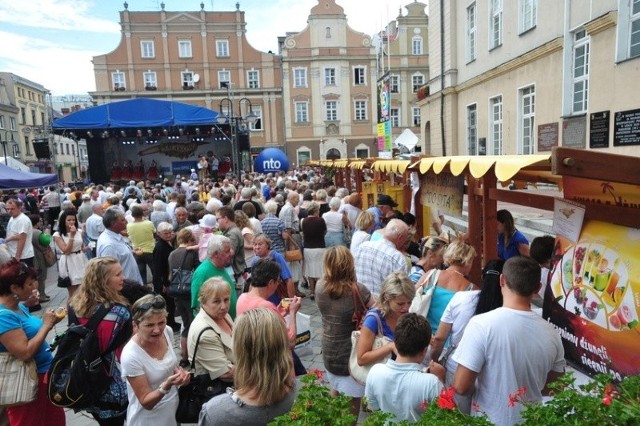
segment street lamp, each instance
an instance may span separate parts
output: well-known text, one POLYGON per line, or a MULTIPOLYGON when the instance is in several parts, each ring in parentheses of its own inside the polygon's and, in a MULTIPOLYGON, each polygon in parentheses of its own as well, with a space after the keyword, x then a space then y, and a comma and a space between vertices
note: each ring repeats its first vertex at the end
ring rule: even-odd
POLYGON ((10 142, 15 143, 15 140, 13 135, 13 131, 6 130, 4 139, 0 138, 0 142, 2 145, 3 149, 4 159, 5 165, 9 166, 8 165, 7 153, 6 148, 7 143, 10 142), (11 139, 9 142, 9 133, 11 135, 11 139))
POLYGON ((230 140, 231 144, 233 164, 237 171, 238 178, 241 178, 240 150, 238 138, 241 123, 254 124, 259 117, 252 111, 252 105, 249 99, 245 97, 239 99, 238 103, 240 106, 240 112, 238 116, 234 115, 233 101, 229 96, 220 100, 220 113, 217 118, 217 123, 221 125, 228 124, 230 125, 232 132, 230 140), (249 113, 244 117, 242 117, 242 104, 247 103, 249 113), (226 114, 221 113, 226 109, 226 114))

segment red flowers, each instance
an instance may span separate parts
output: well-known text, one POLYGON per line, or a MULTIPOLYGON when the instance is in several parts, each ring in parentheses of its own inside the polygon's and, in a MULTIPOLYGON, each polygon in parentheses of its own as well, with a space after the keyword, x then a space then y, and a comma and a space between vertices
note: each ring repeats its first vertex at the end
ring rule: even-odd
POLYGON ((610 384, 609 384, 605 386, 604 392, 604 396, 602 400, 603 404, 607 406, 611 405, 612 401, 618 393, 617 392, 614 386, 610 384))
POLYGON ((317 369, 313 369, 315 370, 308 370, 307 373, 315 375, 317 380, 320 381, 322 380, 324 375, 324 371, 317 369))
POLYGON ((452 386, 447 389, 443 388, 439 396, 436 401, 437 405, 442 409, 449 410, 454 410, 456 407, 454 396, 455 398, 455 390, 452 386))
POLYGON ((508 399, 508 405, 509 407, 513 407, 520 402, 524 401, 523 400, 522 396, 527 392, 527 388, 528 387, 524 386, 520 388, 517 391, 512 394, 509 394, 508 399))

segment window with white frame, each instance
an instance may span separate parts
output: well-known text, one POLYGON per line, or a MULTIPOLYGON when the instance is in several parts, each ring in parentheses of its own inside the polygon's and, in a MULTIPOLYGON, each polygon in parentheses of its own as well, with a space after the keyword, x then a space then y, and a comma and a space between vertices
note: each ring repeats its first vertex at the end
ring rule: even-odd
POLYGON ((335 86, 336 84, 336 69, 334 68, 325 68, 324 71, 324 80, 325 86, 335 86))
POLYGON ((219 57, 228 57, 230 56, 229 51, 229 41, 227 40, 216 40, 216 56, 219 57))
POLYGON ((325 101, 325 120, 328 121, 336 121, 338 118, 338 110, 337 112, 338 106, 338 102, 334 100, 329 100, 331 101, 325 101))
POLYGON ((182 58, 191 58, 192 56, 192 51, 191 40, 180 40, 178 41, 178 45, 179 57, 182 58))
POLYGON ((418 35, 414 35, 412 39, 412 55, 422 55, 423 53, 423 38, 418 35))
POLYGON ((489 48, 492 49, 497 47, 502 44, 503 25, 503 0, 491 0, 490 3, 489 31, 489 48))
POLYGON ((154 41, 150 40, 143 40, 140 42, 141 50, 141 57, 144 58, 154 58, 155 56, 154 41))
POLYGON ((467 151, 468 155, 477 155, 478 151, 477 150, 478 139, 477 138, 477 108, 476 104, 472 104, 467 106, 467 151))
POLYGON ((112 78, 113 86, 115 90, 124 90, 126 87, 125 81, 125 77, 123 72, 122 72, 117 71, 112 73, 112 78))
POLYGON ((412 89, 413 93, 417 93, 417 92, 424 84, 424 75, 420 74, 414 74, 412 77, 412 89))
POLYGON ((525 32, 535 27, 537 23, 537 0, 520 0, 520 20, 519 18, 520 33, 525 32))
POLYGON ((413 126, 418 127, 421 125, 421 111, 419 107, 413 107, 412 110, 412 120, 413 126))
POLYGON ((368 158, 370 154, 370 150, 368 146, 365 144, 360 144, 355 147, 355 157, 358 158, 368 158))
POLYGON ((219 88, 224 88, 229 87, 229 85, 231 81, 230 71, 226 70, 219 70, 218 72, 218 76, 219 88))
POLYGON ((11 131, 15 131, 17 130, 17 126, 16 119, 15 117, 9 117, 9 123, 10 127, 9 130, 11 131))
POLYGON ((308 102, 295 102, 295 119, 296 123, 306 123, 309 121, 308 106, 308 102))
POLYGON ((143 73, 144 83, 145 88, 157 88, 157 79, 156 72, 148 71, 143 73))
POLYGON ((354 67, 353 68, 353 84, 356 86, 361 85, 365 85, 367 84, 366 75, 366 66, 356 66, 354 67))
POLYGON ((640 0, 619 0, 617 17, 616 58, 617 62, 640 56, 640 0))
POLYGON ((518 149, 518 154, 533 154, 534 152, 535 133, 534 129, 535 109, 535 86, 530 86, 520 90, 519 93, 520 106, 519 111, 519 129, 520 139, 518 149))
POLYGON ((257 118, 255 122, 249 124, 249 129, 253 131, 258 131, 263 130, 262 115, 262 106, 258 105, 254 106, 253 104, 251 107, 251 111, 257 118))
POLYGON ((631 11, 629 47, 629 57, 635 57, 640 56, 640 0, 633 0, 631 7, 631 11))
POLYGON ((294 87, 307 87, 307 69, 305 68, 294 68, 294 87))
POLYGON ((503 105, 502 96, 497 96, 490 99, 489 104, 489 141, 490 145, 489 150, 494 155, 503 155, 503 105))
POLYGON ((297 154, 297 165, 302 166, 311 160, 311 151, 309 148, 305 147, 301 147, 296 150, 297 154))
POLYGON ((252 89, 260 88, 259 72, 258 70, 250 69, 252 70, 247 71, 247 77, 248 87, 252 89))
POLYGON ((583 113, 587 111, 588 103, 589 69, 589 58, 590 42, 589 37, 584 29, 574 32, 573 62, 572 71, 573 71, 572 104, 572 113, 583 113))
POLYGON ((474 2, 468 6, 466 10, 466 62, 472 62, 476 57, 476 33, 477 29, 476 10, 476 3, 474 2))
POLYGON ((389 84, 390 92, 393 93, 399 93, 399 81, 400 79, 398 75, 391 75, 389 79, 389 84))
POLYGON ((400 110, 397 108, 390 108, 390 122, 392 127, 399 127, 400 125, 400 110))
POLYGON ((181 73, 181 78, 183 89, 184 87, 188 87, 190 88, 194 87, 193 74, 193 72, 189 71, 184 71, 182 72, 181 73))
POLYGON ((356 121, 363 121, 367 120, 367 101, 365 100, 356 100, 354 103, 354 117, 356 121))

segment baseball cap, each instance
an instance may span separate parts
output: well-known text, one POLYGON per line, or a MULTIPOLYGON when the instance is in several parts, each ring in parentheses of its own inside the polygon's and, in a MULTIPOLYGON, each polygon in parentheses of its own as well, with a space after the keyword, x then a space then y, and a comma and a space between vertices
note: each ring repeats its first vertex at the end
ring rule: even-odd
POLYGON ((199 223, 202 227, 211 228, 211 229, 216 228, 217 224, 217 220, 215 215, 211 214, 205 214, 199 221, 199 223))

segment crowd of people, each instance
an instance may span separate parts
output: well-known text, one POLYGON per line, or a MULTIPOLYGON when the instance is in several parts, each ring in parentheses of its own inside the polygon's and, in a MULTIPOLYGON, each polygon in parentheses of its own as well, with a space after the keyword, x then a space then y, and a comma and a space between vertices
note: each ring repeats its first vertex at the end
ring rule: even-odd
MULTIPOLYGON (((469 281, 477 252, 463 238, 442 233, 442 215, 435 215, 427 235, 417 235, 415 215, 401 211, 391 196, 379 193, 374 205, 363 211, 361 195, 337 186, 313 169, 294 172, 215 179, 206 173, 159 183, 131 181, 126 185, 109 184, 27 191, 7 196, 0 206, 10 216, 0 254, 0 350, 25 360, 35 358, 42 388, 52 357, 45 336, 60 319, 52 312, 44 283, 47 266, 41 253, 51 246, 57 256, 58 286, 67 288, 69 313, 80 323, 85 325, 101 305, 110 308, 97 330, 112 382, 107 393, 93 406, 86 409, 100 425, 174 425, 180 387, 188 385, 192 376, 207 375, 220 391, 201 408, 201 425, 260 425, 290 410, 299 388, 296 377, 307 373, 296 353, 297 314, 303 303, 316 303, 322 319, 322 354, 331 393, 351 397, 353 414, 359 415, 365 395, 369 409, 391 412, 394 420, 418 420, 426 403, 436 398, 444 387, 454 387, 459 407, 469 414, 485 413, 496 425, 513 425, 519 420, 519 407, 508 407, 508 395, 524 387, 523 401, 539 401, 548 384, 564 370, 564 355, 558 334, 531 309, 531 302, 539 294, 553 246, 546 237, 529 242, 514 226, 513 216, 506 210, 498 211, 498 253, 503 258, 487 261, 479 283, 469 281), (409 312, 414 297, 434 287, 428 312, 409 312), (348 368, 353 348, 358 365, 371 367, 365 383, 354 379, 348 368), (187 294, 169 292, 177 277, 187 275, 190 286, 187 294), (179 333, 179 353, 173 350, 174 333, 179 333), (352 348, 352 331, 360 329, 356 347, 352 348)), ((10 425, 65 424, 63 411, 49 402, 43 388, 34 402, 5 409, 10 425)))

